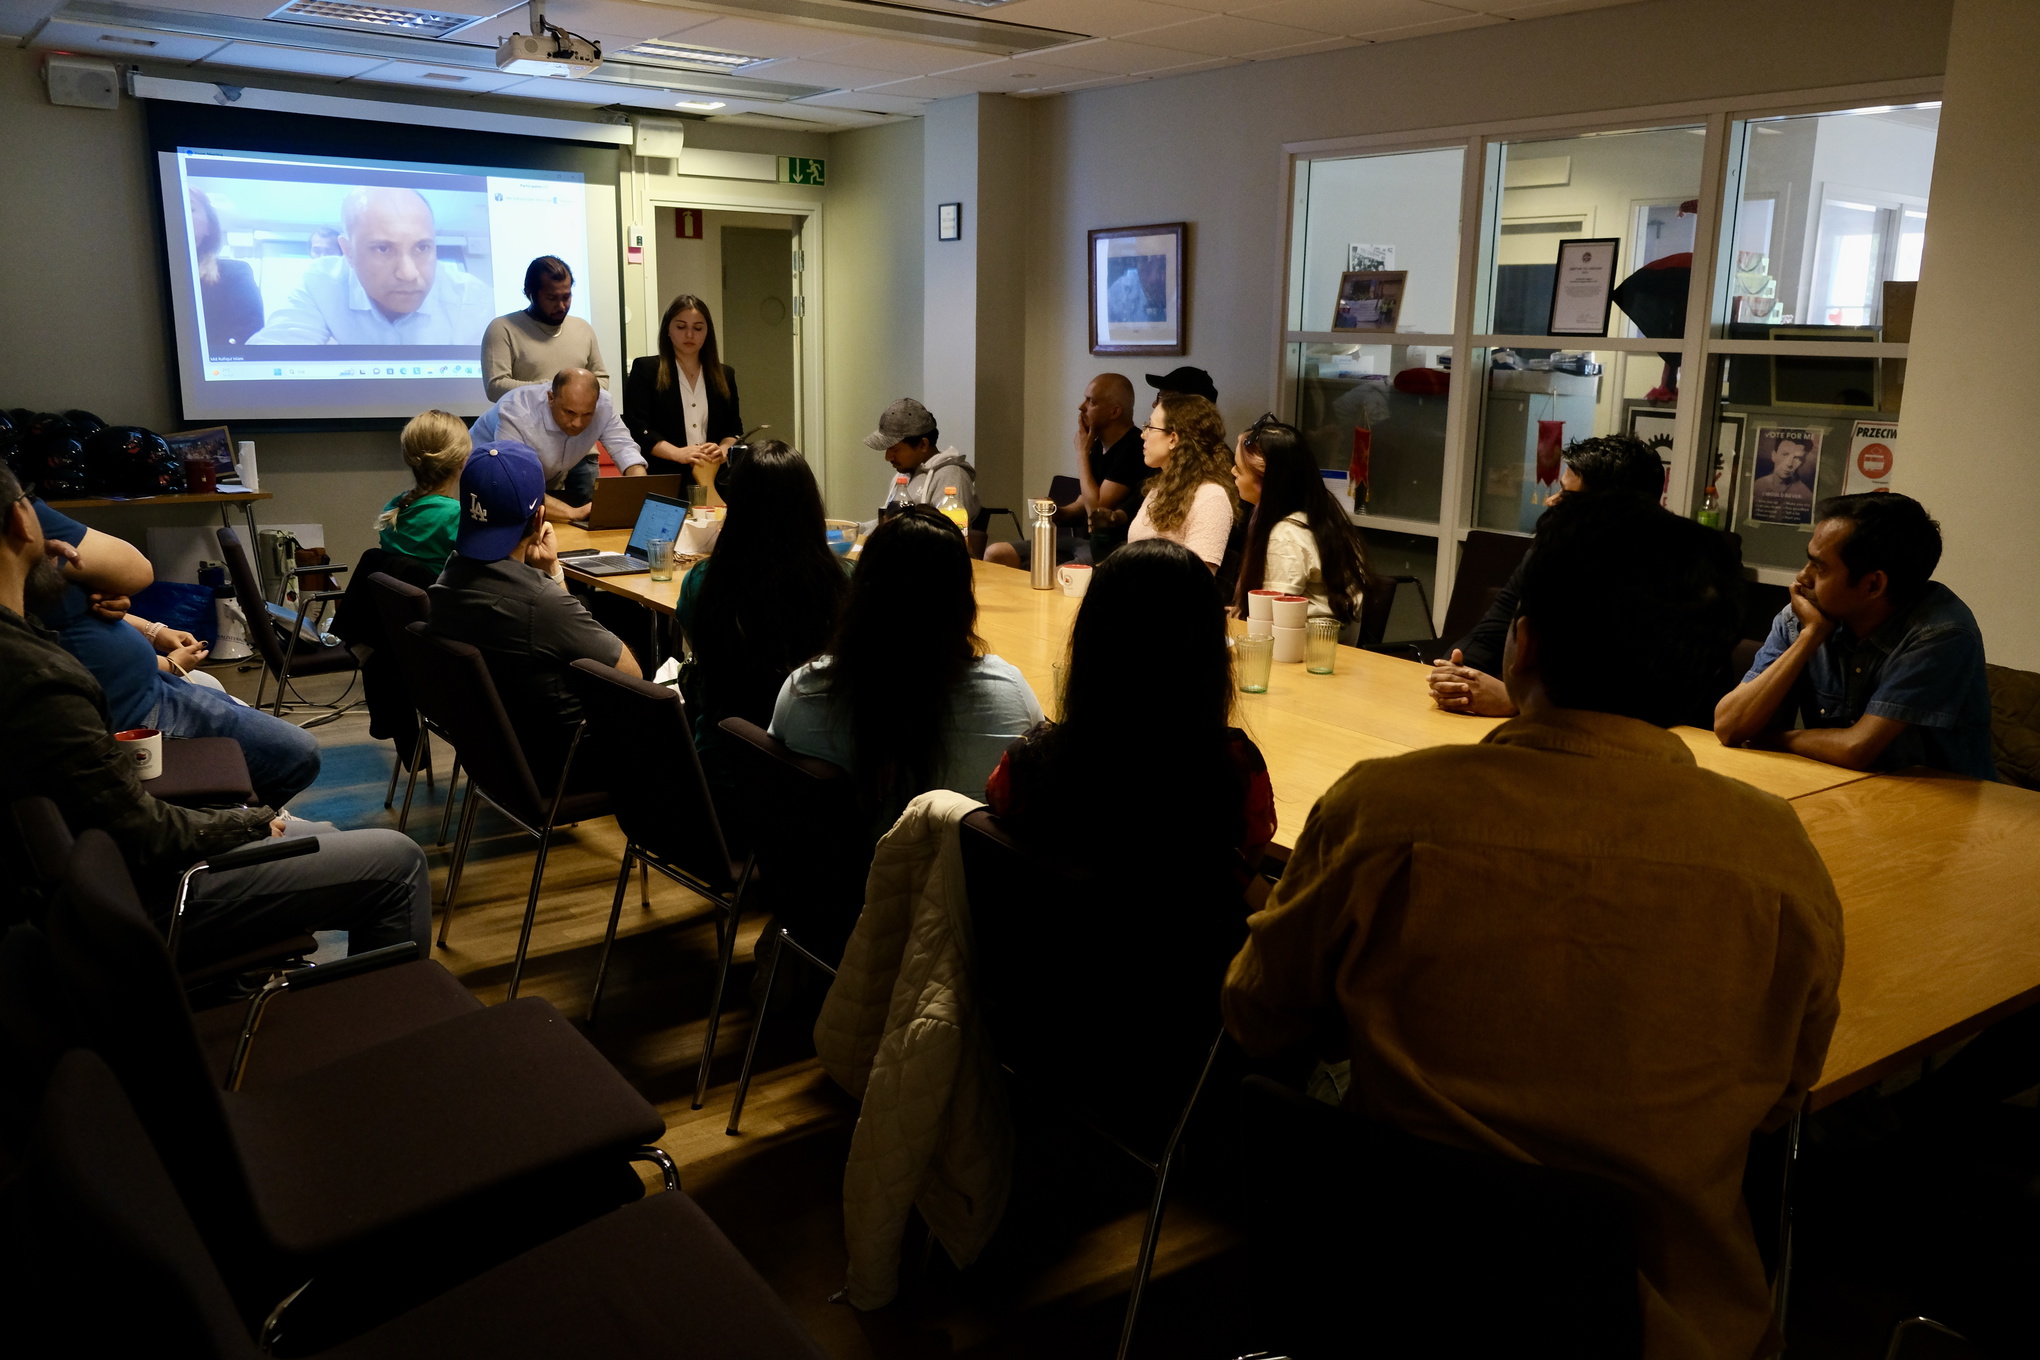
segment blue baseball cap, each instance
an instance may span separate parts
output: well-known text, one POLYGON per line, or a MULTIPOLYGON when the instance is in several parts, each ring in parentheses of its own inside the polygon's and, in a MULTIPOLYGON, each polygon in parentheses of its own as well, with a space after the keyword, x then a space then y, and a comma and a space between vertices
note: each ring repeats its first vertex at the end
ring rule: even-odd
POLYGON ((460 477, 461 511, 455 551, 463 557, 485 562, 505 559, 525 535, 545 496, 546 478, 538 456, 528 445, 512 440, 496 440, 475 444, 460 477))

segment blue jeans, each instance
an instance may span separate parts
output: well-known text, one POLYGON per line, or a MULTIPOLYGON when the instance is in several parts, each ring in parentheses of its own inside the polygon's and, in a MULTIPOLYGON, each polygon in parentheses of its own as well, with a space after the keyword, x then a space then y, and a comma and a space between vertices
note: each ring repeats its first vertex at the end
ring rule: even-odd
POLYGON ((258 801, 278 810, 317 779, 321 765, 320 749, 315 736, 264 711, 237 702, 225 694, 159 673, 159 698, 154 712, 144 725, 161 730, 167 738, 230 737, 240 743, 258 801))
POLYGON ((587 505, 592 499, 599 476, 599 455, 591 454, 567 471, 562 485, 556 494, 559 499, 570 506, 587 505))

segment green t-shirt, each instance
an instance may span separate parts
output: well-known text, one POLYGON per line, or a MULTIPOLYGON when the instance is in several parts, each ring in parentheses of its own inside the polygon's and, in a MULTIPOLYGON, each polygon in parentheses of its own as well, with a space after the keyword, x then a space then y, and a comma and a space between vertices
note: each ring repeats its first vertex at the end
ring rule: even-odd
MULTIPOLYGON (((383 549, 418 561, 436 571, 442 568, 454 549, 459 519, 459 501, 452 497, 433 495, 420 498, 399 514, 395 523, 379 531, 379 542, 383 549)), ((396 505, 401 496, 392 498, 384 507, 385 512, 396 505)))

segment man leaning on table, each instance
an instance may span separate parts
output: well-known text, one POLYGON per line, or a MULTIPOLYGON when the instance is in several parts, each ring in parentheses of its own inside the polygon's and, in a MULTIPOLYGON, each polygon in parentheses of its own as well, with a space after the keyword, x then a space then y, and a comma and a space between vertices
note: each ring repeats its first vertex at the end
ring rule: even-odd
POLYGON ((1917 500, 1896 493, 1874 492, 1828 499, 1818 506, 1806 561, 1748 674, 1715 708, 1715 732, 1724 745, 1768 746, 1856 770, 1892 770, 1919 765, 1985 780, 1997 778, 1991 743, 1991 711, 1983 642, 1972 612, 1948 587, 1930 579, 1943 551, 1940 529, 1917 500))
POLYGON ((647 462, 594 373, 582 368, 566 368, 554 375, 549 385, 518 386, 505 394, 470 427, 475 445, 500 440, 516 441, 534 451, 544 471, 546 518, 558 522, 580 522, 588 517, 600 466, 595 444, 602 443, 623 476, 646 475, 647 462))
POLYGON ((1541 522, 1502 667, 1519 715, 1475 745, 1447 745, 1358 764, 1323 796, 1227 978, 1221 998, 1228 1030, 1252 1054, 1266 1056, 1305 1043, 1352 1060, 1346 1104, 1359 1114, 1443 1143, 1604 1176, 1643 1201, 1639 1280, 1647 1358, 1738 1360, 1775 1351, 1769 1292, 1741 1185, 1749 1135, 1787 1122, 1820 1074, 1837 1013, 1843 926, 1828 872, 1787 802, 1701 768, 1669 726, 1706 686, 1737 639, 1739 570, 1725 537, 1629 495, 1566 496, 1541 522), (1632 618, 1617 666, 1608 665, 1605 619, 1632 618))

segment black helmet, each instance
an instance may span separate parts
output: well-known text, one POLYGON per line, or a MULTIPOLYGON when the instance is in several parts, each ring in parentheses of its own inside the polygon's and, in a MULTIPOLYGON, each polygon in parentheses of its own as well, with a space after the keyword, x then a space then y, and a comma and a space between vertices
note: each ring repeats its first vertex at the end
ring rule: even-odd
POLYGON ((81 409, 72 409, 64 412, 63 417, 72 427, 81 439, 91 433, 105 427, 105 422, 95 415, 81 409))
POLYGON ((58 416, 43 414, 31 419, 22 446, 22 463, 38 484, 38 492, 45 499, 79 498, 92 494, 88 486, 86 458, 81 444, 67 422, 58 416))
POLYGON ((159 434, 137 427, 108 427, 89 433, 82 442, 91 494, 132 498, 181 493, 184 488, 183 469, 159 434))
POLYGON ((37 475, 27 469, 21 455, 22 438, 9 421, 0 416, 0 460, 24 487, 38 480, 37 475))

